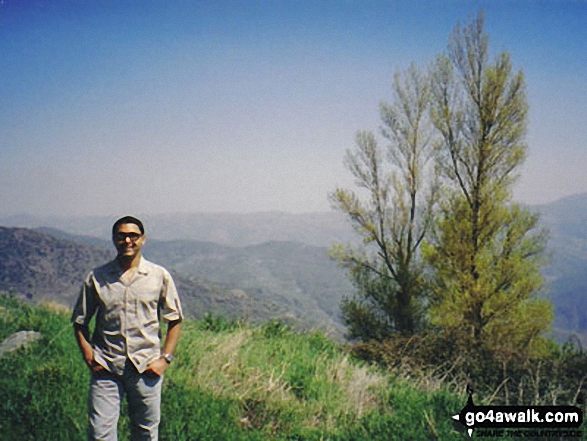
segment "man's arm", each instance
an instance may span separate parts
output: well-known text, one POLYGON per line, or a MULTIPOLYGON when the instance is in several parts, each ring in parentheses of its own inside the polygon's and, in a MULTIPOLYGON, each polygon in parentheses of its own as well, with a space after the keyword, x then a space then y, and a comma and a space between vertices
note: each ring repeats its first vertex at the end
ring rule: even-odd
MULTIPOLYGON (((163 351, 164 353, 173 355, 181 332, 181 320, 182 319, 168 322, 168 326, 163 351)), ((145 372, 151 372, 158 376, 162 376, 169 366, 169 362, 162 357, 150 363, 145 372)))
POLYGON ((175 321, 169 322, 163 352, 169 354, 173 355, 181 332, 181 320, 177 320, 175 321))
POLYGON ((94 359, 94 351, 90 341, 88 324, 95 313, 98 305, 96 297, 96 294, 92 280, 91 272, 85 279, 72 313, 72 320, 74 331, 74 335, 79 348, 84 360, 90 369, 96 372, 103 369, 94 359))
POLYGON ((80 324, 74 323, 74 335, 78 344, 81 353, 87 365, 92 371, 97 372, 105 369, 95 361, 94 356, 94 352, 93 348, 89 342, 89 331, 88 327, 80 324))

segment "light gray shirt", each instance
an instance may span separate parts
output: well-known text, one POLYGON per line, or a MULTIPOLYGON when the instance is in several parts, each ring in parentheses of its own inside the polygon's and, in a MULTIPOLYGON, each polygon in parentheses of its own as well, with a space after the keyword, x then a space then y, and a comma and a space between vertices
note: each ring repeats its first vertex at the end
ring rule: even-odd
POLYGON ((120 280, 123 273, 116 260, 110 262, 91 271, 86 277, 72 314, 72 322, 84 326, 88 326, 92 317, 96 314, 96 324, 92 339, 95 361, 114 374, 122 374, 128 358, 142 374, 149 363, 161 356, 161 343, 160 319, 169 322, 183 319, 179 297, 173 279, 167 270, 141 257, 136 273, 130 280, 120 280))

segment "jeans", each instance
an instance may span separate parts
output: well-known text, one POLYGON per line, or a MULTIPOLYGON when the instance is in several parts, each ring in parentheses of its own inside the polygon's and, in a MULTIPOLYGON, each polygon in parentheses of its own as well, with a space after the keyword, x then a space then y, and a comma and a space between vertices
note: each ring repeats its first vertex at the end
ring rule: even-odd
POLYGON ((162 378, 152 375, 140 374, 131 363, 127 361, 123 375, 116 375, 107 371, 93 372, 90 383, 89 404, 89 417, 90 423, 88 440, 93 441, 117 441, 117 426, 123 394, 126 394, 131 428, 131 441, 156 441, 158 437, 158 428, 160 420, 160 410, 162 378))

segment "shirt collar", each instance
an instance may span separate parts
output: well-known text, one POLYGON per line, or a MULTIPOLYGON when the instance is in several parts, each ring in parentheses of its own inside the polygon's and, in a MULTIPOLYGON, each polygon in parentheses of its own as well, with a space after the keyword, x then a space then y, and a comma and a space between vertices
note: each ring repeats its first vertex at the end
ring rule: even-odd
POLYGON ((139 274, 146 275, 149 273, 150 266, 148 261, 141 255, 140 260, 137 271, 138 271, 139 274))
MULTIPOLYGON (((141 255, 138 267, 137 268, 137 272, 142 275, 148 275, 150 267, 150 262, 148 261, 141 255)), ((118 264, 116 257, 111 263, 110 267, 110 271, 118 275, 122 275, 122 270, 118 264)))

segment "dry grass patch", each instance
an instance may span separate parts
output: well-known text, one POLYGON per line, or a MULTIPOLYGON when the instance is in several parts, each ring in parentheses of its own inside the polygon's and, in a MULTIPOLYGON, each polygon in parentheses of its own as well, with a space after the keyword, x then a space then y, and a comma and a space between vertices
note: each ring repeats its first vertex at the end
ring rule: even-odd
POLYGON ((238 418, 241 425, 259 428, 272 432, 283 430, 285 425, 292 424, 309 429, 319 428, 333 431, 343 423, 357 421, 371 411, 385 409, 387 401, 387 378, 373 368, 352 362, 349 355, 337 350, 316 348, 307 343, 312 339, 288 334, 268 337, 259 331, 246 328, 236 328, 224 332, 198 331, 192 334, 189 343, 183 342, 181 358, 186 357, 186 362, 179 364, 174 375, 183 377, 188 385, 219 397, 237 401, 243 411, 238 418))

